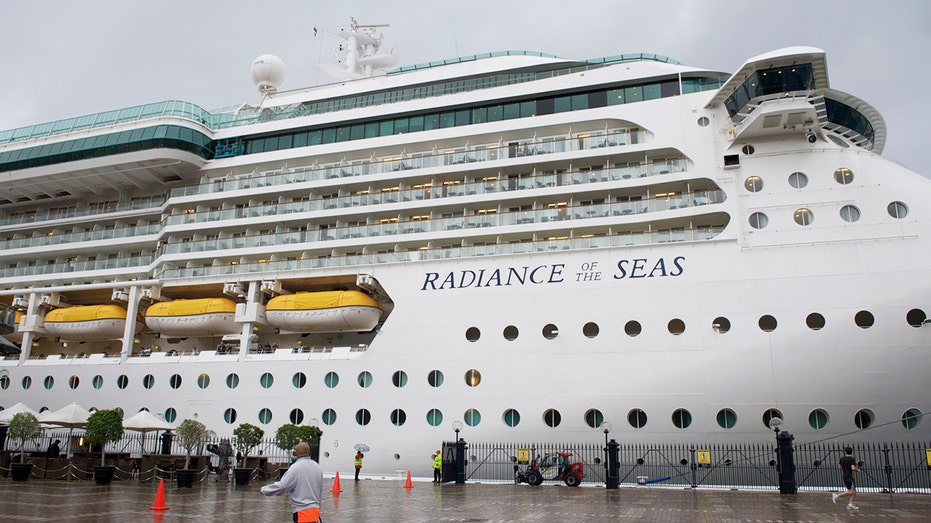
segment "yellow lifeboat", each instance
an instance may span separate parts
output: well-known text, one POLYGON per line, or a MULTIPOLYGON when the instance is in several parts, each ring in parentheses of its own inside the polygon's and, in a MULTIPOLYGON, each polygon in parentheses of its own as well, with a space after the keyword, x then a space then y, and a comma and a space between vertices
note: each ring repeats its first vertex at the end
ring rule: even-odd
POLYGON ((225 298, 204 298, 200 299, 181 299, 153 304, 146 311, 145 324, 152 330, 171 337, 206 336, 218 336, 240 332, 241 328, 235 321, 236 302, 225 298))
POLYGON ((124 308, 116 305, 88 305, 86 306, 74 306, 52 310, 45 317, 45 330, 48 334, 69 340, 84 341, 118 339, 123 336, 127 313, 124 308))
POLYGON ((359 291, 323 291, 321 292, 299 292, 295 294, 277 296, 268 301, 266 308, 266 318, 269 324, 284 330, 306 333, 315 332, 369 332, 377 325, 382 313, 382 308, 376 300, 359 291))

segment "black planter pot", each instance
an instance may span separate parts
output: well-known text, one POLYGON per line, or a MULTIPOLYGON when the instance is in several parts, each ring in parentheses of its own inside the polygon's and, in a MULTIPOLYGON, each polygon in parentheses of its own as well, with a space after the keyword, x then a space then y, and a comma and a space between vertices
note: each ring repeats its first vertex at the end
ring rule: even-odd
POLYGON ((235 468, 233 471, 236 485, 249 485, 252 469, 244 468, 235 468))
POLYGON ((105 467, 96 466, 94 469, 94 480, 97 485, 107 485, 111 483, 115 471, 115 467, 111 466, 103 466, 105 467))
POLYGON ((175 471, 177 484, 178 488, 188 488, 192 487, 195 480, 197 476, 197 470, 193 469, 181 469, 175 471))
POLYGON ((11 463, 11 477, 13 481, 27 481, 30 476, 33 467, 33 463, 11 463))

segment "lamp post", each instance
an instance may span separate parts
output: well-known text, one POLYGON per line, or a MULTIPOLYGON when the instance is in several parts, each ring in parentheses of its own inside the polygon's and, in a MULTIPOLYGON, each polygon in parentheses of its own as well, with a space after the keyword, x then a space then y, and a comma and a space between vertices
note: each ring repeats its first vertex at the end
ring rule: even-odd
POLYGON ((452 423, 452 427, 455 433, 455 437, 454 442, 458 442, 459 438, 459 434, 462 429, 462 422, 460 421, 455 421, 452 423))
POLYGON ((465 484, 465 442, 459 438, 459 433, 462 428, 462 422, 458 421, 454 421, 452 425, 455 432, 455 450, 456 448, 455 465, 456 472, 455 481, 456 484, 465 484))
POLYGON ((604 455, 605 479, 606 488, 612 488, 611 485, 613 484, 611 476, 612 475, 610 447, 609 444, 609 434, 612 428, 613 428, 611 422, 607 421, 603 421, 601 425, 605 440, 604 455))

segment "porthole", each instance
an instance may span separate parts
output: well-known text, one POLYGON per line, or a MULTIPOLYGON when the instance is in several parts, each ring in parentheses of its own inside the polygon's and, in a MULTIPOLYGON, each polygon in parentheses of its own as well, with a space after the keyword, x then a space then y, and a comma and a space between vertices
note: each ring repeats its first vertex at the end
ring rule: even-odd
POLYGON ((504 329, 503 334, 504 338, 509 341, 513 341, 513 340, 517 339, 518 335, 519 335, 519 331, 517 327, 512 325, 509 325, 504 329))
POLYGON ((826 322, 824 317, 819 313, 812 313, 807 316, 806 321, 807 326, 812 330, 819 330, 825 327, 826 322))
POLYGON ((390 415, 390 420, 392 425, 399 427, 403 425, 406 421, 406 414, 404 410, 400 409, 394 409, 390 415))
POLYGON ((337 373, 331 371, 326 374, 324 378, 324 382, 326 387, 330 388, 334 388, 338 385, 339 381, 339 377, 337 373))
POLYGON ((910 309, 906 315, 906 320, 909 325, 916 328, 920 327, 926 323, 927 317, 926 313, 920 309, 910 309))
POLYGON ((555 409, 547 409, 543 415, 543 420, 546 425, 551 428, 555 428, 559 426, 561 422, 561 414, 555 409))
POLYGON ((481 374, 478 370, 474 369, 469 369, 465 374, 464 378, 467 385, 471 387, 477 387, 481 382, 481 374))
POLYGON ((692 421, 692 417, 689 411, 685 409, 676 409, 672 415, 672 421, 674 425, 678 428, 682 429, 686 428, 690 425, 692 421))
POLYGON ((337 416, 336 411, 330 408, 326 408, 323 412, 321 417, 324 424, 329 426, 334 424, 337 420, 337 416))
POLYGON ((923 416, 920 410, 913 408, 908 410, 902 414, 902 423, 905 428, 909 430, 917 428, 923 416))
POLYGON ((771 408, 766 410, 763 414, 762 419, 763 426, 772 431, 772 427, 770 427, 770 421, 774 418, 778 418, 784 420, 782 413, 777 409, 771 408))
POLYGON ((361 426, 365 426, 369 424, 371 420, 371 413, 366 409, 358 409, 355 414, 355 420, 357 424, 361 426))
POLYGON ((680 335, 684 333, 685 327, 684 321, 680 319, 676 318, 668 322, 667 328, 670 334, 676 335, 680 335))
POLYGON ((371 386, 373 381, 373 378, 371 373, 367 371, 363 371, 358 374, 357 379, 357 384, 363 388, 367 388, 371 386))
POLYGON ((439 426, 442 422, 443 418, 443 414, 439 409, 433 408, 428 411, 427 416, 427 421, 429 425, 434 426, 439 426))
POLYGON ((404 387, 407 383, 408 379, 406 372, 400 370, 395 372, 392 376, 392 382, 395 387, 400 388, 404 387))
POLYGON ((629 320, 625 325, 624 330, 627 335, 631 337, 636 337, 642 333, 642 327, 639 322, 634 320, 629 320))
MULTIPOLYGON (((127 388, 129 383, 129 378, 125 375, 120 375, 117 379, 117 387, 122 390, 127 388)), ((178 386, 180 386, 180 376, 174 375, 171 377, 173 378, 177 377, 178 386)), ((172 388, 177 388, 177 386, 172 386, 172 388)))
POLYGON ((754 154, 755 150, 754 146, 749 144, 743 146, 741 150, 743 154, 747 155, 751 155, 754 154))
POLYGON ((520 415, 518 411, 514 409, 507 409, 502 416, 502 421, 509 427, 516 427, 520 422, 520 415))
POLYGON ((93 379, 92 380, 92 386, 95 390, 99 390, 102 388, 104 381, 103 377, 100 375, 95 375, 93 379))
POLYGON ((709 125, 710 121, 708 117, 703 116, 699 118, 698 117, 697 124, 701 127, 705 127, 709 125))
POLYGON ((590 409, 585 412, 584 417, 586 424, 591 428, 598 428, 604 422, 604 418, 603 414, 600 410, 596 409, 590 409))
POLYGON ((153 388, 155 383, 155 379, 153 375, 149 374, 148 374, 143 377, 143 387, 148 390, 152 389, 153 388))
POLYGON ((228 424, 232 424, 236 422, 237 418, 237 411, 233 408, 227 408, 224 412, 224 421, 228 424))
POLYGON ((304 419, 304 414, 301 409, 295 408, 290 411, 289 416, 290 423, 296 425, 301 425, 304 419))
POLYGON ((834 178, 837 183, 843 185, 851 184, 854 178, 852 171, 850 169, 843 167, 834 170, 834 178))
POLYGON ((799 225, 806 226, 810 225, 813 221, 813 213, 810 209, 804 208, 800 208, 794 212, 793 217, 794 221, 799 225))
POLYGON ((645 427, 648 419, 646 413, 641 409, 633 409, 628 412, 627 418, 630 425, 635 428, 639 429, 645 427))
POLYGON ((205 373, 201 373, 198 377, 197 384, 200 389, 205 389, 209 386, 210 380, 209 375, 205 373))
POLYGON ((175 409, 173 408, 167 408, 164 414, 164 419, 170 423, 174 423, 177 418, 177 413, 175 409))
POLYGON ((828 425, 829 419, 829 415, 825 410, 821 409, 816 409, 811 411, 808 417, 809 425, 814 429, 819 430, 824 429, 828 425))
POLYGON ((737 418, 736 414, 734 410, 727 408, 719 410, 716 416, 716 420, 718 424, 721 428, 728 429, 732 429, 736 424, 737 418))
POLYGON ((302 372, 298 372, 293 375, 292 379, 292 383, 294 387, 299 389, 305 387, 307 382, 306 375, 302 372))
POLYGON ((761 177, 757 176, 750 176, 745 180, 744 185, 747 191, 755 193, 761 191, 763 187, 763 182, 761 177))
POLYGON ((777 320, 773 316, 769 315, 764 315, 759 318, 758 323, 760 329, 765 332, 771 332, 775 330, 777 326, 777 320))
POLYGON ((887 207, 887 211, 890 216, 897 219, 901 219, 906 217, 908 213, 908 207, 904 203, 897 201, 890 203, 887 207))
POLYGON ((437 388, 441 386, 444 380, 444 376, 442 372, 438 370, 432 370, 428 375, 428 382, 431 387, 437 388))
POLYGON ((69 379, 69 388, 73 390, 77 388, 79 386, 80 380, 78 376, 74 375, 72 375, 69 379))
POLYGON ((715 333, 722 334, 727 333, 731 328, 730 322, 727 318, 723 317, 718 317, 713 320, 712 324, 712 328, 715 333))
POLYGON ((592 338, 596 337, 599 333, 599 328, 597 324, 593 322, 587 322, 583 327, 582 331, 584 336, 588 338, 592 338))
POLYGON ((860 409, 855 415, 854 420, 855 424, 858 429, 866 429, 873 425, 874 420, 874 416, 873 412, 868 409, 860 409))
POLYGON ((856 313, 855 318, 855 322, 858 327, 865 329, 869 328, 873 326, 875 321, 873 314, 868 311, 863 310, 856 313))
POLYGON ((4 375, 0 376, 0 389, 5 390, 7 390, 10 385, 10 379, 8 375, 4 375))
POLYGON ((860 219, 861 213, 858 207, 851 205, 844 205, 840 210, 840 215, 843 220, 850 223, 856 222, 860 219))
POLYGON ((542 333, 544 338, 548 340, 551 340, 556 338, 558 334, 558 328, 552 324, 548 324, 544 326, 542 333))
POLYGON ((465 411, 463 417, 464 421, 468 426, 473 427, 477 426, 481 421, 481 413, 477 409, 471 408, 465 411))
POLYGON ((32 381, 31 377, 29 376, 24 376, 21 381, 22 389, 27 390, 31 387, 32 381))
POLYGON ((808 179, 807 175, 801 172, 795 172, 789 175, 788 181, 790 185, 794 188, 799 189, 806 187, 808 183, 808 179))
MULTIPOLYGON (((169 379, 169 386, 173 389, 177 389, 181 386, 182 382, 182 377, 178 374, 172 374, 169 379)), ((118 381, 118 387, 119 385, 119 379, 118 381)), ((123 386, 119 388, 124 388, 123 386)))
POLYGON ((274 377, 271 373, 265 372, 260 377, 260 384, 262 388, 267 389, 271 388, 274 383, 274 377))
POLYGON ((266 425, 270 423, 272 419, 272 413, 270 409, 266 408, 262 408, 258 414, 258 421, 262 424, 266 424, 266 425))
POLYGON ((226 384, 229 389, 234 389, 238 387, 239 381, 239 377, 237 373, 232 373, 227 376, 226 380, 226 384))
POLYGON ((480 329, 476 327, 471 327, 467 329, 466 334, 465 334, 467 341, 474 342, 480 339, 481 333, 480 329))
POLYGON ((750 226, 755 229, 762 229, 768 226, 768 217, 765 213, 759 212, 754 212, 749 216, 748 221, 750 226))
POLYGON ((54 385, 54 381, 55 381, 53 376, 46 376, 43 381, 43 385, 46 390, 50 390, 52 389, 54 385))

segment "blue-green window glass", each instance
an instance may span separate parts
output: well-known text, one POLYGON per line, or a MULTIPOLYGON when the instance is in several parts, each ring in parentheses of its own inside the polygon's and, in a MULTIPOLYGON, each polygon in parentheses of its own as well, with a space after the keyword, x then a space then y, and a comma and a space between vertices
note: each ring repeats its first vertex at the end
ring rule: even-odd
POLYGON ((436 388, 442 385, 444 380, 444 376, 442 372, 438 370, 432 370, 428 375, 428 382, 430 386, 436 388))
POLYGON ((292 383, 295 388, 302 388, 306 385, 307 381, 306 374, 299 372, 294 374, 292 378, 292 383))
POLYGON ((586 424, 591 428, 598 428, 604 422, 604 418, 603 414, 600 410, 596 409, 589 409, 584 416, 586 424))
POLYGON ((516 427, 520 422, 520 415, 518 411, 514 409, 507 409, 503 414, 502 419, 508 427, 516 427))
POLYGON ((227 408, 224 412, 224 421, 228 424, 232 424, 236 422, 237 416, 237 411, 233 408, 227 408))
POLYGON ((409 122, 408 118, 399 118, 394 121, 394 134, 402 134, 408 132, 409 122))
POLYGON ((335 410, 328 408, 323 411, 322 416, 322 420, 324 424, 328 425, 332 425, 336 422, 337 418, 337 414, 336 414, 335 410))
POLYGON ((397 426, 402 426, 406 421, 406 413, 401 409, 394 409, 391 413, 390 418, 392 425, 397 426))
POLYGON ((164 414, 164 419, 169 422, 172 423, 176 420, 177 416, 177 411, 173 408, 167 408, 164 414))
POLYGON ((271 387, 274 382, 274 378, 272 374, 267 372, 262 374, 260 378, 260 384, 263 388, 267 389, 271 387))
POLYGON ((174 374, 170 377, 169 382, 169 386, 173 389, 177 389, 181 386, 182 380, 181 376, 178 374, 174 374))
MULTIPOLYGON (((471 124, 470 117, 470 110, 466 109, 462 109, 455 112, 455 126, 463 126, 471 124)), ((535 107, 535 103, 531 102, 527 102, 534 105, 535 107)))
POLYGON ((337 373, 331 371, 326 374, 324 380, 325 385, 329 388, 334 388, 338 385, 339 381, 339 377, 337 373))
POLYGON ((520 103, 511 103, 504 105, 503 110, 503 120, 515 119, 520 117, 520 103))
POLYGON ((690 425, 692 421, 692 417, 688 410, 682 409, 676 409, 673 413, 672 417, 672 421, 674 425, 678 428, 682 429, 686 428, 690 425))
POLYGON ((357 380, 358 385, 363 388, 367 388, 371 386, 373 379, 372 375, 369 371, 364 371, 359 373, 357 380))
POLYGON ((371 419, 371 413, 366 409, 359 409, 355 415, 355 419, 358 425, 364 426, 370 423, 371 419))
POLYGON ((271 422, 272 418, 272 414, 269 408, 264 408, 259 411, 258 418, 259 422, 263 424, 267 424, 271 422))
POLYGON ((31 387, 32 381, 31 377, 27 376, 24 376, 21 382, 23 390, 27 390, 31 387))
POLYGON ((911 430, 917 428, 920 422, 923 415, 920 410, 912 408, 903 413, 902 418, 902 424, 906 429, 911 430))
POLYGON ((477 426, 481 421, 481 414, 477 409, 471 408, 466 410, 464 414, 464 421, 468 426, 473 427, 477 426))
POLYGON ((351 128, 348 124, 344 126, 337 127, 336 134, 336 142, 342 142, 350 140, 350 134, 351 128))
POLYGON ((296 148, 303 147, 308 145, 308 133, 304 132, 296 133, 293 138, 293 146, 296 148))
POLYGON ((432 426, 438 426, 442 423, 443 417, 442 412, 438 409, 434 408, 429 410, 427 414, 427 422, 432 426))
POLYGON ((389 136, 395 133, 394 126, 394 120, 387 120, 379 123, 379 136, 389 136))
POLYGON ((198 377, 197 384, 200 389, 205 389, 209 386, 210 380, 209 375, 205 373, 201 373, 198 377))
POLYGON ((736 425, 737 417, 735 412, 731 409, 726 408, 720 410, 717 414, 716 419, 719 426, 725 429, 732 429, 736 425))
POLYGON ((9 376, 5 375, 1 376, 0 377, 0 389, 4 390, 8 389, 8 388, 10 384, 10 380, 9 376))
POLYGON ((476 108, 472 110, 472 123, 475 124, 483 123, 487 122, 487 108, 476 108))
MULTIPOLYGON (((153 375, 149 374, 144 376, 143 381, 143 385, 145 389, 151 389, 153 388, 155 383, 155 379, 153 375)), ((98 388, 100 387, 96 387, 94 388, 98 388)))
POLYGON ((643 86, 643 99, 646 100, 658 99, 661 98, 661 89, 659 84, 651 84, 643 86))
POLYGON ((227 376, 226 380, 227 388, 234 389, 238 386, 239 382, 239 377, 236 373, 232 373, 227 376))
MULTIPOLYGON (((117 384, 118 388, 122 390, 127 388, 129 383, 129 378, 125 375, 120 375, 117 379, 117 384)), ((178 376, 178 384, 180 384, 180 376, 178 376)), ((176 388, 178 387, 173 387, 176 388)))
POLYGON ((100 375, 95 375, 93 379, 92 380, 92 384, 93 388, 97 390, 101 389, 104 381, 102 376, 100 375))
POLYGON ((304 414, 302 410, 296 408, 292 409, 289 415, 289 419, 292 424, 299 425, 303 422, 304 418, 304 414))
POLYGON ((441 128, 447 128, 455 126, 455 113, 452 111, 448 111, 440 113, 439 118, 439 124, 441 128))
POLYGON ((424 130, 424 118, 421 114, 417 116, 413 116, 409 118, 409 132, 419 132, 424 130))
POLYGON ((643 97, 641 85, 632 87, 625 88, 624 93, 625 103, 633 103, 642 101, 643 97))
POLYGON ((379 127, 377 123, 372 122, 370 123, 366 123, 365 125, 364 138, 373 138, 378 136, 379 127))
POLYGON ((572 109, 572 102, 570 96, 561 96, 555 98, 554 103, 554 109, 556 113, 567 112, 572 109))
POLYGON ((44 380, 43 381, 43 385, 45 389, 50 390, 54 385, 54 381, 55 381, 53 376, 46 376, 44 380))
POLYGON ((364 138, 364 132, 365 128, 364 124, 355 124, 350 127, 350 140, 358 140, 364 138))
POLYGON ((408 377, 405 371, 396 371, 392 377, 392 382, 394 386, 399 388, 404 387, 407 383, 408 377))
POLYGON ((829 416, 827 412, 822 409, 816 409, 811 411, 808 418, 810 426, 814 429, 818 430, 823 429, 828 425, 829 420, 829 416))
POLYGON ((308 145, 318 145, 323 143, 323 130, 316 130, 308 132, 308 145))
POLYGON ((322 131, 321 143, 327 144, 328 143, 334 143, 336 140, 336 128, 327 128, 322 131))
POLYGON ((588 94, 576 94, 571 96, 571 110, 575 111, 578 110, 583 110, 589 108, 589 100, 588 94))
POLYGON ((499 105, 495 105, 487 108, 487 121, 491 122, 503 120, 503 106, 499 105))

